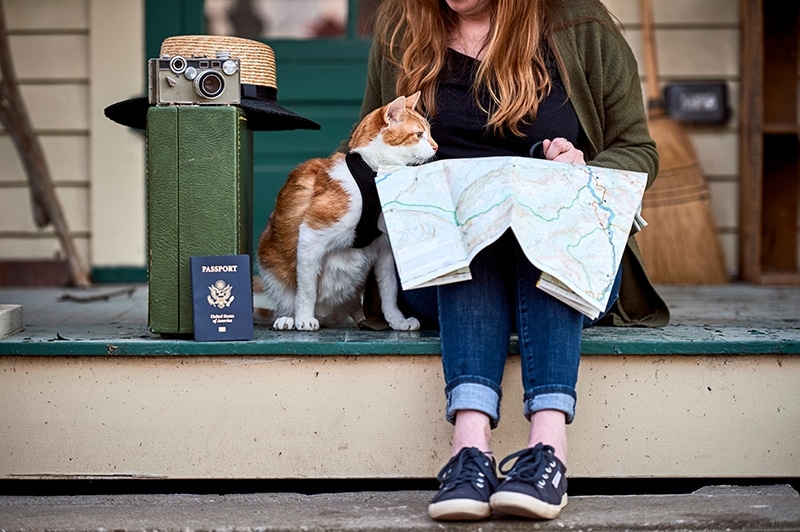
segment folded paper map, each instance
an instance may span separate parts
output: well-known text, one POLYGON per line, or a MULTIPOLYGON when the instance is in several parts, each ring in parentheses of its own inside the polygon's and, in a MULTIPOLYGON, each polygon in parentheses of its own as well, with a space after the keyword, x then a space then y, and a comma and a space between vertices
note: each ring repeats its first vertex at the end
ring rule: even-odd
POLYGON ((631 227, 644 225, 638 215, 647 176, 642 173, 519 157, 488 157, 442 160, 414 167, 380 166, 376 179, 383 214, 403 289, 469 280, 468 265, 476 254, 511 228, 530 262, 542 271, 539 287, 592 318, 605 310, 631 227))

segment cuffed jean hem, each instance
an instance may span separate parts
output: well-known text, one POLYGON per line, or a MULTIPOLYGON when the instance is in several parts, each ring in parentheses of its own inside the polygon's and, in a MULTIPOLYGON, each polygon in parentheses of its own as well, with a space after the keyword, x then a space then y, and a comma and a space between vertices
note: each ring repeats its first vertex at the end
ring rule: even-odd
POLYGON ((451 424, 455 424, 455 418, 457 410, 475 410, 485 413, 490 419, 490 427, 493 429, 497 427, 500 417, 499 411, 500 405, 500 396, 495 390, 488 386, 477 383, 466 382, 458 385, 447 392, 447 399, 446 418, 451 424))
POLYGON ((524 415, 529 420, 534 413, 543 410, 557 410, 565 413, 566 417, 566 423, 569 424, 573 422, 575 415, 576 400, 573 391, 569 393, 558 392, 544 393, 539 393, 528 398, 526 398, 525 403, 524 415))

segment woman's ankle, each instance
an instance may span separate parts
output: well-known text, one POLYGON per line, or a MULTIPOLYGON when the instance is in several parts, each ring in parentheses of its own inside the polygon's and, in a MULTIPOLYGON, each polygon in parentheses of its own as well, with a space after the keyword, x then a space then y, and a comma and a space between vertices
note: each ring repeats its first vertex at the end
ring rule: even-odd
POLYGON ((460 410, 456 412, 456 418, 452 444, 452 455, 457 454, 462 448, 469 447, 474 447, 485 453, 491 453, 490 443, 491 435, 490 420, 489 416, 482 412, 473 410, 460 410))
POLYGON ((565 465, 567 462, 567 449, 568 451, 566 428, 566 416, 563 412, 555 410, 543 410, 534 413, 531 417, 531 428, 528 446, 533 448, 536 444, 541 443, 553 447, 556 455, 565 465))

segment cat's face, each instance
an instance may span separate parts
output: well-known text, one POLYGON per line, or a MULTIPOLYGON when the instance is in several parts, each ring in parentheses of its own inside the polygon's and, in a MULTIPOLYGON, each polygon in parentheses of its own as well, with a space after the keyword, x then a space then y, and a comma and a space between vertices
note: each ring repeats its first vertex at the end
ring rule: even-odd
POLYGON ((420 92, 408 97, 400 97, 385 106, 374 111, 365 117, 353 133, 350 144, 353 151, 359 152, 367 163, 374 167, 380 164, 413 165, 422 163, 432 158, 438 149, 438 144, 430 137, 430 126, 427 120, 414 109, 419 99, 420 92))

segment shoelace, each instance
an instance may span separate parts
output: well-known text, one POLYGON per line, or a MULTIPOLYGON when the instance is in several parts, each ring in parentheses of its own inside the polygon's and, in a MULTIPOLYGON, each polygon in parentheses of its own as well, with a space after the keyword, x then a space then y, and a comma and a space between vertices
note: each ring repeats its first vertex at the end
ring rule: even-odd
POLYGON ((499 468, 500 473, 510 478, 518 479, 524 482, 534 483, 540 488, 544 488, 546 482, 554 472, 558 470, 558 465, 555 459, 553 447, 541 444, 541 443, 532 448, 527 448, 512 454, 504 458, 501 462, 499 468), (517 459, 513 466, 508 469, 503 468, 508 462, 517 459))
POLYGON ((493 469, 492 461, 482 452, 476 448, 467 448, 462 450, 447 463, 437 475, 437 479, 450 490, 474 481, 476 486, 482 489, 487 482, 493 491, 496 487, 496 475, 493 469))

